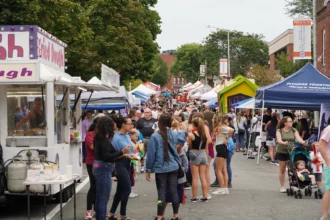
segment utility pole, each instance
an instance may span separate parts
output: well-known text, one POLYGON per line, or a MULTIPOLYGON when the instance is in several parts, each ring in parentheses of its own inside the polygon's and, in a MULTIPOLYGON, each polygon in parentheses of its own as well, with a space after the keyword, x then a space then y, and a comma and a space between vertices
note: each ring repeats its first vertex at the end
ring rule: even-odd
POLYGON ((228 59, 227 63, 228 61, 228 66, 227 64, 228 68, 228 73, 229 79, 231 77, 231 73, 230 70, 231 72, 230 65, 230 33, 228 29, 228 33, 227 31, 228 35, 227 34, 228 39, 228 54, 227 55, 228 59))
POLYGON ((317 59, 318 61, 317 56, 317 23, 316 16, 317 18, 316 12, 317 14, 316 9, 316 0, 313 0, 313 61, 314 61, 313 63, 315 68, 317 69, 317 59))
MULTIPOLYGON (((207 84, 207 61, 205 58, 205 80, 204 85, 206 86, 207 84)), ((206 88, 206 87, 205 87, 205 88, 206 88)))

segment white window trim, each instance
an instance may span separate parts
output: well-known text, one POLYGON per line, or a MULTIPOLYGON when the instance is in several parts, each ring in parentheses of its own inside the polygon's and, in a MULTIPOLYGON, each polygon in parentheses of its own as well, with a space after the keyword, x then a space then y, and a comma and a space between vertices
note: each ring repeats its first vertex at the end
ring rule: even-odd
POLYGON ((322 65, 325 66, 326 62, 325 64, 326 60, 325 58, 326 52, 326 31, 324 28, 322 36, 322 65))

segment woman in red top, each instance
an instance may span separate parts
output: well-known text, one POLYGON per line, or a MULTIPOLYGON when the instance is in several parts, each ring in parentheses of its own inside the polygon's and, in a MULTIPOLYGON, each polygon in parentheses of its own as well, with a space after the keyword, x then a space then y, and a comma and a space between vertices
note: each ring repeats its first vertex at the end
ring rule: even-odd
POLYGON ((85 161, 90 181, 90 187, 87 196, 87 209, 85 219, 92 219, 95 212, 93 211, 93 207, 95 204, 96 193, 96 189, 95 178, 92 171, 93 171, 94 155, 94 150, 93 141, 95 133, 94 132, 97 122, 99 118, 98 117, 94 119, 93 123, 90 127, 85 137, 85 145, 87 153, 87 155, 85 161))

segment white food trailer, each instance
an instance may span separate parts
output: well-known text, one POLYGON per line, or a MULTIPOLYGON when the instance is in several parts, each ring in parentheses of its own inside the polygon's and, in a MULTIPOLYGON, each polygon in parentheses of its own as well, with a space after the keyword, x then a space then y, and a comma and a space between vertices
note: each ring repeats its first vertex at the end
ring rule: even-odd
MULTIPOLYGON (((93 90, 117 90, 119 86, 119 75, 102 71, 102 85, 90 84, 71 76, 65 72, 65 44, 39 27, 30 25, 26 26, 0 26, 0 113, 0 140, 3 150, 3 158, 7 165, 15 156, 19 155, 28 168, 31 163, 43 154, 45 158, 45 163, 54 163, 59 165, 60 173, 66 174, 66 165, 73 165, 73 173, 82 175, 83 169, 81 135, 81 103, 80 96, 82 91, 93 90), (70 105, 70 93, 75 99, 74 106, 70 105), (24 120, 27 115, 31 115, 31 111, 34 117, 24 120), (42 115, 38 114, 36 109, 41 107, 42 115), (56 97, 63 95, 60 102, 56 101, 56 97)), ((62 196, 64 201, 72 196, 72 185, 65 185, 62 196)), ((59 185, 48 186, 48 195, 59 197, 59 185)), ((11 191, 7 189, 6 194, 13 195, 26 193, 20 189, 11 191)), ((12 182, 19 185, 21 180, 16 180, 12 182)))

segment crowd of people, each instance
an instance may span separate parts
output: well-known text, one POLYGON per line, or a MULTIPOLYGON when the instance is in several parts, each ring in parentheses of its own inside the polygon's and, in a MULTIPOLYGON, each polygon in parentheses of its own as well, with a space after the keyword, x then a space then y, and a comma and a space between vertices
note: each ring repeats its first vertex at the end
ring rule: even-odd
MULTIPOLYGON (((235 152, 247 152, 248 147, 255 150, 255 140, 263 131, 267 134, 261 144, 268 153, 268 162, 279 165, 279 178, 280 192, 287 192, 284 187, 285 175, 289 153, 297 142, 304 145, 306 140, 312 135, 312 121, 308 114, 303 118, 297 119, 291 112, 284 112, 282 118, 279 112, 267 108, 262 119, 260 111, 255 111, 253 116, 247 111, 243 110, 236 113, 233 108, 226 114, 220 114, 206 105, 198 106, 193 104, 171 107, 173 108, 150 104, 142 105, 140 109, 131 109, 126 118, 114 112, 108 115, 99 112, 93 119, 92 113, 88 112, 83 124, 85 131, 84 135, 86 154, 85 161, 90 180, 90 187, 87 198, 87 204, 86 219, 91 219, 95 213, 98 220, 111 219, 132 219, 127 216, 126 209, 129 199, 139 196, 131 190, 135 183, 136 172, 145 173, 147 182, 151 180, 151 174, 154 173, 158 195, 157 202, 157 215, 156 220, 164 219, 167 204, 171 203, 173 211, 173 220, 180 220, 179 211, 180 205, 186 202, 185 190, 192 189, 192 197, 188 200, 193 203, 198 202, 207 202, 213 197, 210 195, 228 195, 233 185, 231 160, 235 152), (117 181, 117 186, 110 212, 106 210, 113 180, 117 181), (210 171, 211 163, 216 176, 215 181, 211 184, 210 171), (197 194, 199 180, 201 184, 201 195, 197 194), (119 218, 115 214, 120 203, 120 209, 119 218), (211 192, 211 187, 217 188, 211 192)), ((328 143, 328 139, 323 139, 327 143, 322 143, 322 137, 328 137, 330 134, 322 134, 320 145, 320 152, 312 157, 321 158, 320 154, 324 157, 323 145, 328 143)), ((320 176, 315 177, 315 186, 322 192, 320 176)), ((324 195, 330 200, 330 193, 324 195)), ((299 165, 304 165, 301 161, 299 165)))

